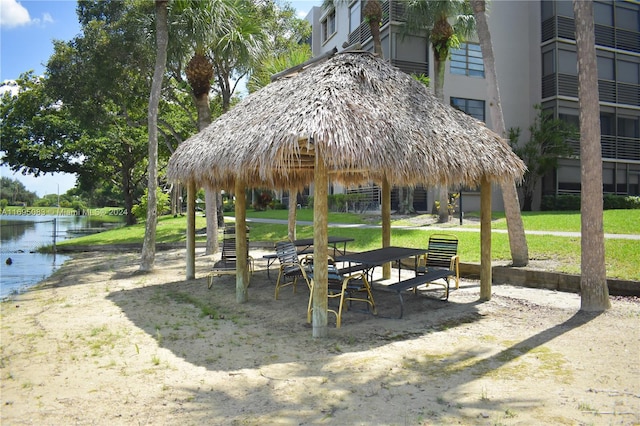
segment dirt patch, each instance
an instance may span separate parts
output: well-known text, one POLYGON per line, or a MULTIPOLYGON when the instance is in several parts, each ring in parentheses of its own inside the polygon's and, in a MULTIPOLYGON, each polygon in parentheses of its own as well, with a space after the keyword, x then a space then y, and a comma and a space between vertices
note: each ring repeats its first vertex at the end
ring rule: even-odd
POLYGON ((639 424, 640 420, 640 302, 630 298, 613 298, 611 310, 598 315, 579 313, 579 295, 503 285, 494 286, 492 301, 479 303, 479 282, 464 279, 447 302, 435 300, 436 292, 417 295, 407 294, 404 319, 398 319, 398 298, 377 283, 374 290, 378 316, 353 309, 344 314, 342 328, 334 329, 335 319, 330 315, 329 338, 315 340, 305 316, 309 290, 302 283, 295 294, 289 286, 274 300, 275 273, 268 280, 261 251, 251 251, 256 263, 247 303, 235 303, 235 277, 216 277, 212 290, 207 289, 206 272, 214 260, 199 255, 196 265, 198 279, 185 281, 184 249, 158 253, 154 273, 137 275, 138 254, 88 253, 76 256, 36 289, 2 304, 1 424, 313 424, 481 424, 639 424))

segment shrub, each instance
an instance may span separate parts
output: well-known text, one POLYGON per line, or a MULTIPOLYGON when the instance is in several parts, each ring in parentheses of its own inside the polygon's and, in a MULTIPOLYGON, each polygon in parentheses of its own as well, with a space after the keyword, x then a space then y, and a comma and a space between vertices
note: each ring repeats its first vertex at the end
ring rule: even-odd
MULTIPOLYGON (((579 211, 581 207, 580 204, 580 195, 559 195, 557 196, 543 196, 541 204, 541 211, 579 211)), ((618 209, 640 209, 640 196, 628 196, 608 194, 603 196, 603 210, 618 209)))
POLYGON ((640 196, 624 196, 618 195, 606 194, 603 199, 604 203, 604 209, 640 209, 640 196))
POLYGON ((73 201, 70 207, 74 209, 78 214, 82 214, 86 209, 87 211, 87 206, 83 203, 80 201, 73 201))
POLYGON ((253 205, 252 207, 253 207, 255 211, 263 211, 267 210, 272 202, 273 198, 271 192, 267 191, 263 191, 258 195, 257 200, 253 205))
POLYGON ((282 200, 273 200, 270 205, 270 209, 271 208, 274 210, 285 210, 287 209, 287 205, 284 204, 280 201, 282 200))
MULTIPOLYGON (((156 192, 157 210, 159 216, 170 210, 169 207, 169 194, 163 192, 161 187, 156 187, 156 192)), ((147 215, 148 197, 148 188, 145 188, 144 194, 139 204, 134 205, 132 209, 133 215, 138 219, 145 220, 147 215)))
POLYGON ((580 195, 559 195, 557 196, 543 196, 541 203, 541 211, 580 211, 580 195))
POLYGON ((235 209, 235 204, 233 200, 228 198, 224 200, 223 201, 223 206, 222 204, 223 212, 233 212, 235 209))

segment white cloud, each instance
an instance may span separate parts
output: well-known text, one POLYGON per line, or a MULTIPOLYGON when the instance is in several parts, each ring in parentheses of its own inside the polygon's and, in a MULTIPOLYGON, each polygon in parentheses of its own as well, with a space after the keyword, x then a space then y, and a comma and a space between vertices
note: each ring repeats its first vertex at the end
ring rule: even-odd
POLYGON ((1 83, 0 84, 0 96, 1 96, 6 92, 10 92, 12 96, 16 96, 18 93, 20 88, 15 80, 6 80, 1 83))
POLYGON ((39 26, 40 25, 44 25, 48 23, 53 23, 54 21, 51 15, 50 14, 45 12, 42 17, 43 18, 33 18, 32 23, 39 26))
POLYGON ((0 0, 0 27, 12 28, 30 24, 31 20, 28 10, 15 0, 0 0))

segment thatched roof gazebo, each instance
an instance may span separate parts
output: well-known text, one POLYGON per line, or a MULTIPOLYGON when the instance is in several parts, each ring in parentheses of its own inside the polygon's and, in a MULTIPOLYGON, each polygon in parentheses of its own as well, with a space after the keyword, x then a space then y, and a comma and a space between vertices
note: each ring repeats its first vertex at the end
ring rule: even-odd
MULTIPOLYGON (((383 245, 389 245, 390 185, 452 185, 481 186, 483 249, 483 287, 490 289, 491 276, 490 241, 490 183, 520 181, 525 170, 524 164, 511 150, 505 141, 479 121, 437 100, 425 86, 370 52, 344 52, 302 68, 275 81, 249 96, 205 129, 181 144, 169 161, 168 178, 184 182, 195 191, 195 185, 234 190, 236 198, 236 230, 244 231, 245 187, 268 187, 291 190, 314 184, 314 255, 321 259, 327 257, 327 189, 329 181, 351 184, 380 183, 383 191, 383 245)), ((325 336, 327 322, 326 267, 317 267, 314 299, 313 336, 325 336)), ((246 300, 247 271, 238 271, 237 280, 238 301, 246 300)), ((187 276, 193 279, 194 245, 192 235, 188 247, 187 276)), ((245 241, 242 235, 237 236, 238 245, 245 241)))

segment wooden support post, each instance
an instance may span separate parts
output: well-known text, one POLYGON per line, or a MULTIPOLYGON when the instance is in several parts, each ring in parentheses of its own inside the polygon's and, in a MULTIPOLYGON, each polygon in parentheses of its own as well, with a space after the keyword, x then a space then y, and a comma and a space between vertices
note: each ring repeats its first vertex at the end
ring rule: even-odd
POLYGON ((296 226, 297 204, 297 197, 298 191, 293 187, 289 188, 288 219, 288 233, 287 233, 289 241, 294 241, 296 238, 296 226))
POLYGON ((195 279, 195 211, 196 187, 194 181, 189 181, 187 185, 187 224, 186 247, 187 254, 186 277, 187 280, 195 279))
POLYGON ((483 178, 481 184, 481 262, 480 285, 480 300, 487 301, 491 299, 492 271, 491 246, 491 217, 492 213, 491 200, 491 183, 485 178, 483 178))
POLYGON ((241 178, 237 178, 235 185, 235 226, 236 248, 236 299, 237 303, 243 303, 248 301, 248 286, 249 282, 248 263, 248 254, 246 224, 246 202, 245 185, 241 178))
MULTIPOLYGON (((382 225, 382 247, 389 247, 391 243, 391 187, 385 175, 382 182, 381 193, 382 198, 381 203, 382 225)), ((387 263, 383 265, 383 279, 391 279, 391 263, 387 263)))
POLYGON ((314 279, 312 307, 312 336, 315 338, 326 337, 328 333, 327 329, 328 319, 328 229, 328 181, 326 167, 323 159, 318 151, 316 151, 315 162, 314 189, 314 224, 313 228, 314 250, 314 279))

